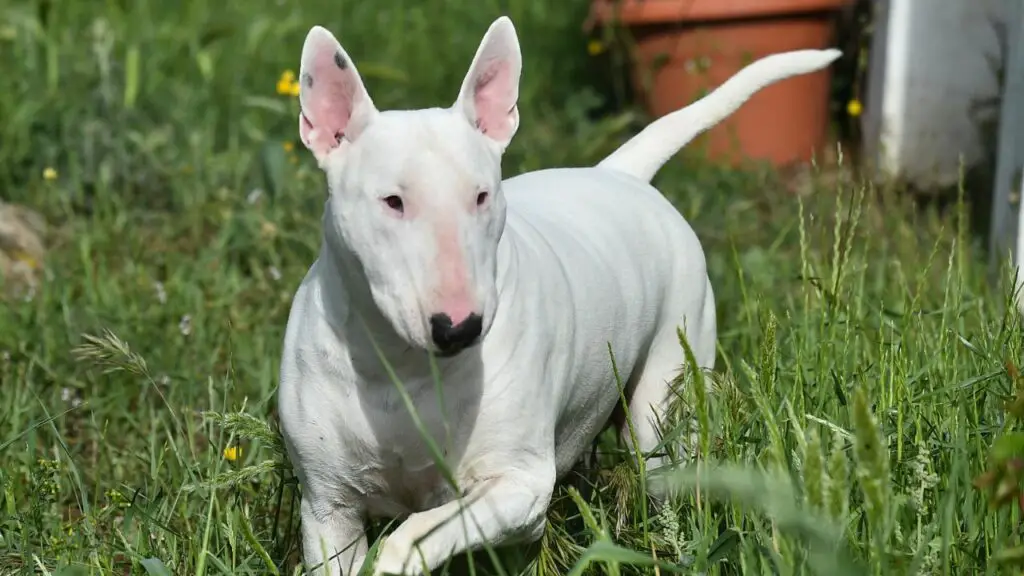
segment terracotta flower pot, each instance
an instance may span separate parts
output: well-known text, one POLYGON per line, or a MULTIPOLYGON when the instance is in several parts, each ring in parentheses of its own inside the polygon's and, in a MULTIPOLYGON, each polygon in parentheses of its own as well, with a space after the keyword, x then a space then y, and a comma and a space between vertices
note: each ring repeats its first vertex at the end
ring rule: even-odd
MULTIPOLYGON (((820 49, 832 46, 835 12, 850 0, 592 0, 592 17, 600 22, 619 22, 631 29, 636 45, 633 80, 650 113, 658 117, 682 107, 702 97, 752 61, 774 53, 800 49, 820 49)), ((706 144, 710 158, 732 164, 745 158, 769 161, 777 166, 808 160, 825 145, 829 117, 830 70, 786 79, 757 93, 732 116, 696 140, 695 146, 706 144)))

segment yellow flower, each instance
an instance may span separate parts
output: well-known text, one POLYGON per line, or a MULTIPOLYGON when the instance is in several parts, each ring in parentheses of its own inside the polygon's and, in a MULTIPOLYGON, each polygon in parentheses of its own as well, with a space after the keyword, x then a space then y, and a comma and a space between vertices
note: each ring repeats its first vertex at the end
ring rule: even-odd
POLYGON ((228 446, 223 451, 223 457, 227 460, 233 462, 242 457, 242 448, 237 446, 228 446))
POLYGON ((43 178, 47 181, 51 181, 55 180, 58 176, 57 172, 54 168, 50 167, 46 167, 43 171, 43 178))
POLYGON ((587 49, 588 53, 592 56, 595 56, 603 52, 605 48, 604 44, 599 40, 593 39, 588 42, 587 49))
POLYGON ((287 152, 292 152, 294 148, 294 143, 290 141, 285 141, 283 144, 283 149, 287 152))
POLYGON ((862 113, 862 106, 861 102, 857 99, 853 99, 848 102, 847 111, 850 116, 857 117, 862 113))
POLYGON ((294 72, 290 70, 285 70, 277 81, 276 90, 278 94, 283 95, 298 96, 300 88, 300 84, 296 81, 294 72))

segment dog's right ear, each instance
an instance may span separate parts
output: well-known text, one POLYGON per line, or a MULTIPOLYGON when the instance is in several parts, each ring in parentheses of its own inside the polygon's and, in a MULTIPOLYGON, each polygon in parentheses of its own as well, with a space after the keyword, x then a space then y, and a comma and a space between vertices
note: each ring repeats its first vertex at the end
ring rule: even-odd
POLYGON ((300 69, 300 136, 322 167, 327 156, 345 140, 354 141, 377 113, 354 64, 332 33, 320 26, 314 26, 307 35, 302 51, 300 69))

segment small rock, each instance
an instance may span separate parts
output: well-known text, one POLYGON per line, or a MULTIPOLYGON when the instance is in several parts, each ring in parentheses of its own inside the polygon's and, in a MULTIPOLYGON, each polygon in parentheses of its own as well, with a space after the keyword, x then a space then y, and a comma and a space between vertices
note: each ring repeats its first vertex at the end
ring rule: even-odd
POLYGON ((6 296, 23 297, 34 292, 38 286, 42 274, 43 262, 46 252, 44 240, 47 229, 47 224, 42 216, 29 208, 0 201, 0 275, 3 279, 6 296))

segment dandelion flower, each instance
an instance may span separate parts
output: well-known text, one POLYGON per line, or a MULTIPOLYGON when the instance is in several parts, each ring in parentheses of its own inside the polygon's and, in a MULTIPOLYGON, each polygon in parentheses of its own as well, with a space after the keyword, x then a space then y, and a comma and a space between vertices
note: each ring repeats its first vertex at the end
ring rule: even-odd
POLYGON ((223 449, 223 457, 227 460, 233 462, 242 457, 242 448, 238 446, 229 446, 223 449))
POLYGON ((50 167, 46 167, 43 171, 43 177, 45 181, 51 181, 55 180, 58 176, 57 172, 54 168, 50 167))
POLYGON ((288 93, 291 85, 294 80, 294 72, 287 70, 282 73, 277 82, 276 89, 278 93, 283 95, 288 93))
POLYGON ((294 72, 290 70, 285 70, 277 81, 276 88, 277 93, 281 95, 298 96, 300 88, 299 84, 296 80, 294 72))
POLYGON ((604 44, 599 40, 593 39, 588 42, 587 47, 587 51, 591 56, 595 56, 603 52, 605 48, 604 44))
POLYGON ((282 145, 284 150, 287 152, 292 152, 294 149, 294 143, 290 141, 285 141, 282 145))
POLYGON ((862 106, 861 102, 857 99, 853 99, 848 102, 847 109, 848 114, 853 117, 857 117, 861 115, 862 111, 862 106))

